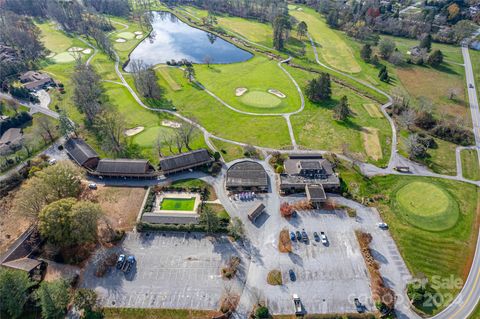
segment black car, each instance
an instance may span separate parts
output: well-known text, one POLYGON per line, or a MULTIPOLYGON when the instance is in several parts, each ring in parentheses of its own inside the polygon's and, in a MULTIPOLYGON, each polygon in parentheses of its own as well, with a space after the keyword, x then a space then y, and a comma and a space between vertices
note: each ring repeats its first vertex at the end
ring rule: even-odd
POLYGON ((354 301, 356 308, 357 312, 362 313, 365 311, 365 307, 361 304, 358 298, 355 298, 354 301))
POLYGON ((302 237, 301 233, 298 231, 296 231, 296 236, 298 241, 301 241, 302 237))
POLYGON ((135 257, 133 256, 128 256, 125 266, 124 266, 123 270, 125 273, 129 273, 133 268, 136 263, 135 257))
POLYGON ((293 270, 291 268, 289 271, 289 276, 291 281, 296 281, 296 276, 293 270))
POLYGON ((317 232, 314 232, 313 235, 316 242, 319 242, 320 240, 320 238, 317 232))
POLYGON ((302 230, 302 240, 305 242, 309 241, 308 240, 308 236, 306 232, 304 231, 306 230, 302 230))

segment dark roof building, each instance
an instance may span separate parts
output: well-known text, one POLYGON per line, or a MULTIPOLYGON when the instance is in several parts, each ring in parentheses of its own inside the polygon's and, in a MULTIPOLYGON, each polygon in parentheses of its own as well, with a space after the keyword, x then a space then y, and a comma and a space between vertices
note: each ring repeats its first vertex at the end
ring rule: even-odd
POLYGON ((178 172, 185 170, 194 168, 212 163, 213 161, 210 155, 206 149, 200 149, 172 156, 161 158, 159 164, 161 172, 166 175, 178 172))
POLYGON ((25 88, 29 90, 36 90, 45 87, 46 85, 54 83, 53 79, 49 76, 46 74, 34 71, 28 71, 24 73, 19 77, 19 78, 25 88))
POLYGON ((96 176, 105 177, 112 177, 135 178, 153 178, 157 176, 156 172, 154 168, 147 160, 129 159, 101 159, 98 163, 97 167, 95 172, 91 172, 89 173, 96 176))
POLYGON ((321 204, 325 202, 327 198, 323 187, 320 183, 320 185, 310 184, 312 185, 306 185, 305 190, 307 199, 314 207, 319 208, 321 204))
POLYGON ((0 141, 0 146, 3 145, 8 145, 17 143, 21 142, 22 136, 23 136, 20 128, 10 128, 1 136, 0 141))
POLYGON ((261 203, 257 205, 248 215, 249 220, 254 223, 259 216, 263 213, 265 209, 265 205, 262 203, 261 203))
POLYGON ((100 159, 98 155, 83 139, 77 138, 69 138, 64 145, 65 149, 68 154, 77 164, 86 168, 94 170, 97 166, 100 159))
POLYGON ((306 185, 320 185, 324 190, 333 191, 337 191, 340 186, 340 181, 338 177, 335 173, 332 165, 329 161, 325 159, 319 154, 308 154, 304 155, 291 155, 284 163, 284 174, 280 174, 280 188, 283 193, 300 192, 306 191, 306 185))
POLYGON ((268 191, 268 177, 266 172, 262 165, 256 162, 250 161, 243 161, 233 164, 228 170, 226 176, 226 189, 232 191, 243 191, 247 190, 258 191, 268 191))

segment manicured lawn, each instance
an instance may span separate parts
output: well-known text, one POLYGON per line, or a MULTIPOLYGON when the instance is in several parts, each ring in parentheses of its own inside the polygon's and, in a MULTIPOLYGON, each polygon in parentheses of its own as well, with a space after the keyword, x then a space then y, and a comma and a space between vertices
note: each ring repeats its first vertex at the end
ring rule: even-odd
POLYGON ((215 311, 201 310, 177 309, 150 309, 144 308, 140 309, 134 308, 104 308, 105 319, 135 319, 139 318, 148 319, 209 319, 219 313, 215 311))
POLYGON ((328 64, 339 70, 350 73, 357 73, 361 71, 361 67, 357 62, 351 48, 343 41, 342 37, 337 34, 334 30, 330 29, 321 16, 312 9, 305 7, 301 7, 302 11, 296 10, 290 10, 289 13, 299 21, 304 21, 307 23, 309 32, 316 43, 319 53, 328 64))
POLYGON ((277 62, 262 56, 256 56, 250 60, 242 63, 236 63, 224 65, 213 65, 210 67, 203 65, 196 65, 195 67, 198 80, 208 89, 217 95, 223 100, 232 106, 245 111, 259 113, 277 113, 294 111, 300 109, 300 97, 292 82, 284 72, 277 66, 277 62), (285 94, 287 98, 281 99, 267 92, 269 89, 275 89, 285 94), (236 88, 247 88, 249 91, 240 97, 235 96, 235 92, 236 88))
POLYGON ((136 39, 134 32, 138 31, 143 32, 142 34, 144 37, 148 35, 149 30, 142 30, 140 26, 137 23, 127 19, 116 17, 109 17, 112 23, 116 29, 116 32, 113 32, 110 37, 114 47, 118 54, 120 58, 121 63, 125 62, 128 58, 129 53, 143 40, 143 36, 141 39, 136 39), (123 38, 128 41, 121 43, 114 41, 118 38, 123 38), (122 24, 129 26, 126 29, 122 24))
MULTIPOLYGON (((212 134, 225 138, 249 144, 275 148, 284 148, 289 147, 291 143, 286 122, 282 117, 244 115, 229 109, 223 105, 193 84, 191 84, 185 79, 181 70, 172 67, 168 71, 173 79, 183 87, 181 91, 173 91, 161 77, 159 81, 166 91, 166 98, 172 101, 173 104, 181 114, 194 119, 207 129, 212 134)), ((235 99, 234 88, 226 91, 235 99)), ((199 66, 194 66, 197 70, 197 74, 201 72, 199 66)))
POLYGON ((433 231, 440 231, 449 229, 455 225, 459 217, 458 205, 448 192, 435 184, 431 183, 417 181, 405 185, 398 189, 395 196, 394 208, 398 213, 401 216, 413 226, 426 230, 433 231))
POLYGON ((212 201, 213 201, 217 199, 216 194, 212 186, 202 180, 198 179, 184 179, 186 180, 181 180, 175 181, 172 183, 172 187, 185 188, 206 188, 208 191, 209 195, 207 199, 207 200, 212 201))
POLYGON ((462 150, 461 153, 462 164, 463 176, 468 179, 475 180, 479 180, 480 178, 480 171, 478 159, 477 152, 476 150, 462 150))
MULTIPOLYGON (((363 177, 354 170, 344 166, 338 169, 345 185, 353 193, 356 198, 370 198, 381 193, 384 199, 378 199, 373 203, 379 210, 384 221, 388 223, 392 234, 409 269, 415 277, 423 274, 429 278, 436 276, 445 279, 451 276, 465 280, 468 273, 475 247, 477 231, 476 218, 478 199, 478 190, 476 186, 459 182, 441 179, 403 176, 386 176, 369 179, 363 177), (397 191, 406 185, 419 182, 432 184, 446 193, 458 204, 458 219, 455 225, 448 229, 440 231, 430 231, 414 226, 400 214, 396 197, 397 191)), ((438 309, 422 309, 430 314, 436 313, 451 301, 446 300, 438 309)), ((449 293, 455 296, 459 290, 455 288, 440 290, 441 293, 449 293)), ((419 195, 411 194, 417 198, 428 195, 426 191, 421 190, 419 195)), ((438 220, 432 219, 432 228, 438 220)))
MULTIPOLYGON (((383 165, 388 161, 390 150, 391 129, 387 121, 384 117, 380 118, 372 118, 362 105, 367 104, 374 104, 375 102, 356 93, 347 88, 332 82, 332 100, 316 104, 311 102, 306 98, 306 105, 304 111, 291 117, 292 123, 297 141, 301 145, 306 148, 315 149, 329 150, 337 152, 342 152, 346 149, 355 156, 378 164, 383 165), (382 157, 376 161, 374 158, 368 157, 378 153, 370 153, 366 152, 366 142, 370 142, 370 139, 365 140, 362 135, 362 131, 364 127, 378 129, 377 135, 381 148, 380 153, 382 157), (348 97, 349 105, 354 114, 346 121, 337 121, 333 119, 333 108, 344 94, 348 97)), ((289 67, 288 70, 297 81, 303 90, 310 79, 319 75, 294 68, 289 67)))
POLYGON ((193 210, 195 203, 195 198, 190 198, 186 199, 182 198, 164 198, 161 203, 160 205, 160 209, 163 210, 168 210, 189 211, 193 211, 193 210))
POLYGON ((220 140, 212 139, 213 144, 215 145, 217 149, 221 154, 225 162, 228 162, 245 157, 243 147, 239 146, 235 144, 224 142, 220 140))

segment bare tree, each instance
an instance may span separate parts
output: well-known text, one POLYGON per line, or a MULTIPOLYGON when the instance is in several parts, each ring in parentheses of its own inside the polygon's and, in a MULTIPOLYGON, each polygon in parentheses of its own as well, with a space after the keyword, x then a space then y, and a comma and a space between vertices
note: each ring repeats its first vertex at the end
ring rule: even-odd
POLYGON ((48 142, 53 142, 55 138, 55 132, 54 134, 55 126, 55 125, 53 121, 48 117, 45 117, 45 116, 38 119, 38 133, 43 137, 46 144, 48 144, 48 142))
POLYGON ((175 143, 175 139, 172 134, 164 133, 159 136, 159 139, 161 139, 163 144, 167 146, 171 154, 175 154, 175 152, 173 148, 175 143))
POLYGON ((398 119, 402 126, 406 128, 408 130, 410 130, 410 128, 415 122, 416 117, 416 113, 414 109, 410 108, 407 108, 406 110, 401 113, 398 119))
POLYGON ((196 137, 196 135, 198 132, 193 124, 189 123, 190 122, 186 122, 181 125, 181 127, 176 130, 176 133, 183 144, 190 152, 192 149, 190 145, 192 140, 196 137))
POLYGON ((126 140, 124 134, 126 125, 125 120, 121 114, 112 110, 104 113, 96 122, 96 127, 98 131, 101 138, 102 143, 102 147, 104 150, 112 152, 118 155, 122 153, 125 149, 126 140))
POLYGON ((163 157, 162 153, 162 149, 165 143, 164 142, 162 135, 158 135, 155 141, 155 149, 157 153, 159 158, 163 157))
POLYGON ((414 159, 420 157, 424 157, 426 154, 427 149, 426 149, 425 145, 421 143, 420 138, 418 134, 414 133, 409 135, 405 142, 410 159, 414 159))
POLYGON ((130 67, 134 78, 134 82, 135 86, 142 96, 146 98, 158 99, 162 99, 162 90, 158 83, 158 79, 154 70, 150 67, 145 64, 143 60, 134 60, 130 62, 130 67))
POLYGON ((207 55, 203 58, 205 59, 203 60, 206 65, 210 68, 210 64, 213 63, 213 58, 211 56, 207 55))
POLYGON ((456 99, 456 98, 459 94, 459 89, 455 87, 450 87, 452 88, 449 88, 447 92, 448 96, 449 99, 452 100, 456 99))

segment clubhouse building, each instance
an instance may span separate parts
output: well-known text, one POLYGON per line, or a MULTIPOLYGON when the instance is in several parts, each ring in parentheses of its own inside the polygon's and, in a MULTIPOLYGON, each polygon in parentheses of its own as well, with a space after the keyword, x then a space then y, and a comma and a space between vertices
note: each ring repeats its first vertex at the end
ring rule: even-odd
POLYGON ((245 191, 268 192, 268 177, 266 172, 262 165, 258 163, 253 161, 245 160, 246 161, 241 161, 234 164, 227 170, 226 177, 225 186, 228 191, 235 193, 245 191))

